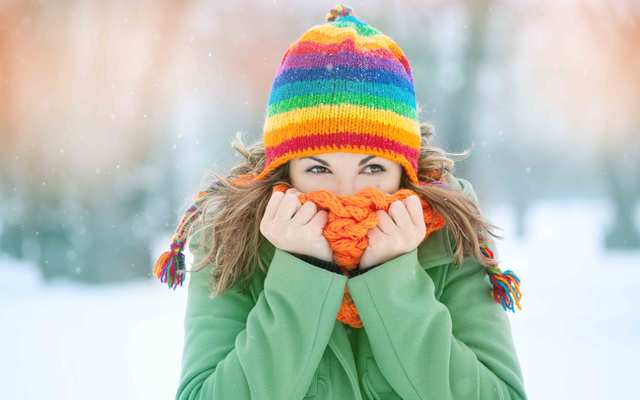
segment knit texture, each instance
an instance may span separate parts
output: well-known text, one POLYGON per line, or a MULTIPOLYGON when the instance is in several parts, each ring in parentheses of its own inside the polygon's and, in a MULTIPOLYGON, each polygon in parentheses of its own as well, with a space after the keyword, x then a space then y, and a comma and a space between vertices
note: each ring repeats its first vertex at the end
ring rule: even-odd
POLYGON ((310 28, 288 47, 277 70, 268 101, 263 129, 263 140, 266 156, 265 166, 255 179, 263 179, 275 168, 294 158, 329 152, 344 152, 373 154, 402 164, 411 182, 418 183, 417 170, 421 141, 412 71, 409 62, 402 49, 390 38, 377 29, 357 18, 349 7, 338 5, 326 15, 327 22, 310 28))
MULTIPOLYGON (((368 187, 354 195, 342 196, 326 190, 322 190, 299 194, 298 198, 301 204, 311 200, 315 204, 318 210, 324 210, 328 211, 327 222, 323 229, 323 235, 327 240, 333 253, 333 258, 336 264, 341 267, 344 275, 350 276, 352 271, 358 268, 359 261, 368 246, 367 232, 378 224, 378 219, 376 211, 381 210, 388 212, 389 207, 395 200, 402 200, 414 194, 413 190, 401 189, 392 194, 387 194, 374 187, 368 187)), ((363 326, 356 307, 349 293, 347 285, 345 291, 341 305, 337 315, 337 320, 355 328, 359 328, 363 326)), ((426 228, 425 239, 433 232, 446 226, 444 218, 431 207, 428 202, 421 200, 426 228)), ((291 186, 284 184, 280 184, 273 187, 273 191, 285 192, 291 186)))

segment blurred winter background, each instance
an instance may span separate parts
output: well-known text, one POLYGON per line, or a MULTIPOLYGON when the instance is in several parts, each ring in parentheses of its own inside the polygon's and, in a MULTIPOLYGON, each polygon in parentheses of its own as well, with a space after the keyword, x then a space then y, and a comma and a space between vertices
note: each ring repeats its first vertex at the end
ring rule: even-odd
MULTIPOLYGON (((286 47, 311 25, 321 23, 334 1, 71 1, 1 0, 0 7, 0 322, 2 398, 10 399, 173 399, 179 376, 186 288, 171 291, 151 277, 151 264, 168 246, 173 227, 210 170, 224 171, 237 161, 228 141, 239 130, 250 140, 260 137, 266 103, 275 70, 286 47)), ((509 316, 530 399, 592 399, 627 398, 636 391, 637 357, 640 352, 640 325, 637 309, 640 292, 640 2, 633 0, 541 0, 373 1, 348 1, 355 14, 394 38, 406 52, 412 64, 423 119, 432 121, 436 128, 435 143, 454 153, 472 147, 471 157, 457 165, 458 174, 472 181, 489 220, 502 227, 505 239, 497 242, 503 269, 512 269, 522 278, 523 310, 509 316)))

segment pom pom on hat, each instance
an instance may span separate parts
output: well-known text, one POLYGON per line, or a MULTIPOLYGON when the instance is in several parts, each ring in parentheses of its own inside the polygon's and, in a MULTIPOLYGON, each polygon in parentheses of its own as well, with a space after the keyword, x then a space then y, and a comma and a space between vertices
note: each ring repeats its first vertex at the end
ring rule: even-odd
POLYGON ((336 20, 336 18, 345 16, 350 15, 352 15, 352 10, 350 7, 340 4, 338 5, 337 5, 329 11, 325 18, 326 21, 329 22, 336 20))

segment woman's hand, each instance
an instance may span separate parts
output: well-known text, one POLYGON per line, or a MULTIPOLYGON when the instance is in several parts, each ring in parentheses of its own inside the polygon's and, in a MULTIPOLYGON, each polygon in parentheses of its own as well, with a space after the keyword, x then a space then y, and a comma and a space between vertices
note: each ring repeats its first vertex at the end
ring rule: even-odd
POLYGON ((379 220, 377 225, 368 231, 368 246, 360 260, 359 269, 366 269, 389 260, 417 248, 426 235, 426 228, 421 201, 417 195, 413 195, 401 200, 394 201, 389 207, 389 214, 381 209, 376 212, 379 220))
POLYGON ((298 196, 298 191, 292 187, 284 193, 279 191, 273 192, 266 207, 265 212, 260 224, 260 232, 276 247, 289 252, 303 255, 307 255, 331 262, 333 261, 333 253, 328 242, 322 233, 327 220, 327 211, 323 210, 318 211, 314 202, 308 201, 301 205, 298 196))

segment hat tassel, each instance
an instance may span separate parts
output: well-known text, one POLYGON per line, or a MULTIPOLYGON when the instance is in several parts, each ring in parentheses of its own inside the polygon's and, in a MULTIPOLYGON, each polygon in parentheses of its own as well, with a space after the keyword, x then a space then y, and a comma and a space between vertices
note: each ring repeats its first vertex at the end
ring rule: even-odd
POLYGON ((153 272, 155 277, 159 279, 163 283, 167 283, 170 288, 175 289, 178 285, 182 286, 185 274, 185 257, 182 251, 184 245, 184 241, 173 241, 171 245, 171 249, 162 253, 154 264, 153 272))
MULTIPOLYGON (((498 267, 487 267, 492 287, 492 295, 495 301, 502 306, 504 310, 509 310, 515 313, 514 303, 521 310, 520 302, 519 301, 522 296, 520 289, 520 279, 513 271, 507 270, 502 273, 498 267)), ((482 244, 481 250, 485 256, 493 258, 493 253, 486 244, 482 244)))
MULTIPOLYGON (((186 237, 185 233, 188 227, 194 222, 196 217, 200 214, 195 203, 184 214, 171 240, 170 250, 163 252, 158 258, 153 267, 153 275, 163 283, 167 283, 170 288, 175 289, 178 285, 182 286, 184 281, 186 272, 185 257, 182 251, 186 241, 186 237)), ((207 192, 199 192, 196 196, 196 201, 204 197, 207 192)))

